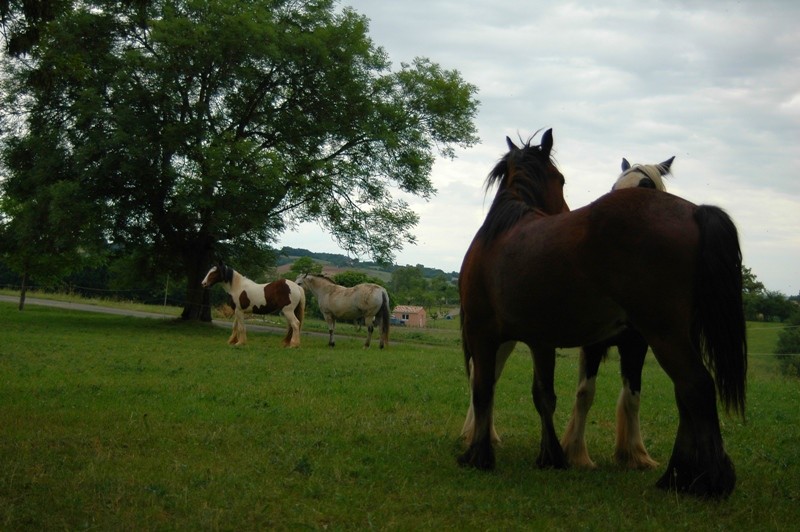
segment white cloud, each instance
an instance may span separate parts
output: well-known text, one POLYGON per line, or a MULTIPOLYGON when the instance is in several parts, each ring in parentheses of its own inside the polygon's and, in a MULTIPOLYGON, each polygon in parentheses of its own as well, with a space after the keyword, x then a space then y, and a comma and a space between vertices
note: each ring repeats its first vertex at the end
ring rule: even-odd
MULTIPOLYGON (((483 144, 459 152, 457 161, 438 161, 432 176, 439 193, 429 201, 409 200, 422 219, 416 231, 419 244, 400 251, 397 262, 456 270, 492 198, 484 200, 483 179, 505 149, 505 135, 527 137, 540 128, 554 127, 556 158, 567 180, 565 194, 572 209, 582 206, 606 192, 618 174, 621 157, 640 163, 659 162, 676 154, 669 190, 696 203, 715 203, 729 211, 739 227, 746 263, 768 288, 793 295, 800 290, 800 116, 800 34, 796 29, 800 8, 797 2, 672 1, 536 2, 464 0, 383 2, 355 0, 343 2, 371 19, 370 34, 376 44, 384 47, 395 65, 422 55, 460 73, 479 88, 481 104, 476 122, 483 144)), ((337 251, 334 242, 314 229, 287 234, 281 243, 323 251, 337 251)))

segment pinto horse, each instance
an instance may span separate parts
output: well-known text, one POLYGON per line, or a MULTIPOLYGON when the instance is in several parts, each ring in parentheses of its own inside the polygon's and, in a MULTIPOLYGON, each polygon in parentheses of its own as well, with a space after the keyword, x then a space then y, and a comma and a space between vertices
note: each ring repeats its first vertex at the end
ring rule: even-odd
POLYGON ((509 152, 499 161, 487 179, 487 187, 499 185, 495 198, 463 261, 460 278, 462 344, 471 385, 474 420, 466 451, 457 459, 461 465, 493 470, 496 461, 491 436, 495 382, 517 340, 528 345, 534 362, 532 400, 541 420, 541 443, 536 463, 540 467, 566 468, 569 462, 558 440, 553 422, 556 400, 554 385, 555 348, 594 345, 618 334, 631 324, 652 348, 658 362, 673 381, 679 416, 677 435, 667 469, 657 483, 658 487, 710 497, 725 497, 733 491, 737 475, 722 443, 716 401, 717 393, 726 409, 744 414, 747 353, 742 298, 741 255, 736 228, 726 213, 714 206, 698 206, 668 193, 639 187, 615 191, 582 208, 569 212, 563 197, 564 178, 552 162, 553 131, 546 130, 538 147, 529 142, 518 148, 508 138, 509 152))
POLYGON ((356 320, 363 319, 367 325, 368 333, 364 347, 369 348, 375 324, 380 324, 380 349, 388 345, 389 321, 390 314, 388 293, 382 286, 371 283, 362 283, 352 287, 345 287, 337 284, 327 277, 309 274, 302 274, 295 279, 297 284, 310 290, 316 298, 323 316, 327 323, 329 330, 329 347, 335 347, 334 334, 335 325, 337 320, 356 320))
POLYGON ((287 321, 287 332, 283 342, 283 346, 300 347, 300 333, 304 317, 306 299, 303 289, 290 280, 281 279, 265 284, 258 284, 221 262, 209 270, 200 284, 206 289, 220 282, 230 297, 230 302, 234 309, 234 318, 231 335, 228 340, 228 344, 243 345, 247 343, 244 314, 270 314, 279 311, 287 321))
MULTIPOLYGON (((589 455, 585 439, 585 429, 588 412, 592 405, 596 387, 596 379, 601 361, 605 358, 610 347, 617 346, 620 356, 620 362, 623 385, 617 402, 616 423, 615 460, 622 467, 634 469, 653 469, 659 464, 650 457, 642 440, 639 419, 639 410, 641 394, 641 374, 648 347, 646 340, 633 328, 628 327, 621 333, 607 340, 581 348, 579 366, 579 383, 571 418, 560 442, 568 461, 573 466, 591 468, 596 467, 589 455)), ((641 187, 667 191, 662 178, 670 173, 674 156, 664 162, 653 165, 632 165, 623 157, 621 168, 622 172, 612 187, 612 191, 624 188, 641 187)))

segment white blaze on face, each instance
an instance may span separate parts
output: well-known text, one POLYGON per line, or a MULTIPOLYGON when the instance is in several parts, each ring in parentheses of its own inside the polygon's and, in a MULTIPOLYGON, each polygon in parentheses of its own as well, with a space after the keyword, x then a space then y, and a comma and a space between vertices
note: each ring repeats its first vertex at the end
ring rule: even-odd
POLYGON ((201 282, 202 287, 206 288, 216 283, 218 280, 214 274, 216 274, 218 269, 215 265, 209 271, 201 282))

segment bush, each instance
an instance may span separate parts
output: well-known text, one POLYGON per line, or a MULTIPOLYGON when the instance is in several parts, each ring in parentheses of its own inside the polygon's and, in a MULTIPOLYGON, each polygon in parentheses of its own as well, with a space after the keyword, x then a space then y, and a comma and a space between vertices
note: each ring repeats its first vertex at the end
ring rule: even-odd
POLYGON ((791 325, 783 330, 779 333, 775 352, 780 364, 782 373, 786 375, 800 377, 800 313, 795 312, 790 321, 791 325))

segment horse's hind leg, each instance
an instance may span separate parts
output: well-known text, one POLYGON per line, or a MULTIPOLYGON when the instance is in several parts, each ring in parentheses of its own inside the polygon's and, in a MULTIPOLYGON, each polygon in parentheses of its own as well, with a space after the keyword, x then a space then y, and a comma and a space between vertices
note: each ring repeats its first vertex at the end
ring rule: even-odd
POLYGON ((589 455, 585 439, 585 430, 588 413, 593 403, 596 386, 596 379, 600 363, 606 354, 607 348, 605 344, 600 343, 583 347, 580 352, 579 371, 579 384, 576 394, 576 398, 571 417, 566 430, 561 440, 561 445, 570 465, 582 468, 595 468, 596 466, 589 455))
POLYGON ((368 325, 367 330, 367 336, 364 348, 369 348, 371 343, 371 338, 373 334, 374 330, 374 325, 375 321, 374 318, 372 319, 368 319, 370 320, 365 319, 365 321, 368 325))
POLYGON ((660 488, 685 492, 704 497, 727 497, 734 489, 736 478, 734 467, 723 446, 718 417, 714 381, 700 359, 699 347, 688 343, 677 348, 673 345, 666 346, 652 345, 656 357, 673 381, 679 414, 679 425, 673 450, 666 471, 656 484, 660 488))
POLYGON ((281 310, 287 322, 287 333, 283 341, 283 346, 288 347, 295 348, 300 346, 300 324, 299 320, 295 315, 293 309, 288 306, 281 310))
POLYGON ((538 348, 531 351, 534 363, 534 374, 532 390, 533 401, 541 420, 541 432, 540 453, 536 460, 537 466, 541 468, 550 467, 562 469, 569 467, 567 460, 556 434, 553 422, 553 417, 556 406, 556 395, 554 389, 555 350, 551 348, 544 349, 538 348))
MULTIPOLYGON (((495 386, 501 375, 505 364, 517 342, 506 342, 500 346, 497 353, 495 364, 495 386)), ((461 435, 468 444, 472 442, 475 429, 475 420, 471 396, 470 403, 464 424, 462 430, 461 435)), ((490 429, 490 435, 492 443, 499 443, 500 439, 493 422, 490 429)), ((472 361, 470 361, 470 383, 471 385, 474 373, 472 367, 472 361)))
POLYGON ((634 329, 628 328, 618 338, 618 345, 623 385, 617 404, 616 415, 616 421, 617 429, 616 433, 615 460, 620 466, 632 469, 652 469, 658 466, 658 462, 651 458, 644 445, 640 432, 639 411, 641 392, 641 378, 643 365, 648 348, 646 340, 634 329))

